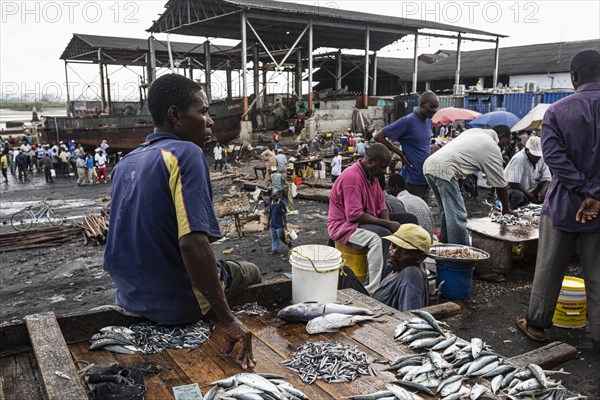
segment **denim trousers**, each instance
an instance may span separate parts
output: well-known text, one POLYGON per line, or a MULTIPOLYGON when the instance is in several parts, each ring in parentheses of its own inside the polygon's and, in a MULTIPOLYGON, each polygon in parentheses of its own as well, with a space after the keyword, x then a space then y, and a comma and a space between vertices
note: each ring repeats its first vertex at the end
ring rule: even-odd
POLYGON ((455 177, 448 181, 429 175, 424 175, 433 192, 437 202, 440 211, 441 221, 441 242, 446 243, 466 245, 470 245, 469 237, 467 231, 467 213, 465 205, 458 182, 455 177))
POLYGON ((285 235, 284 228, 270 228, 272 244, 272 251, 274 252, 278 252, 279 250, 279 242, 280 238, 285 244, 285 235))

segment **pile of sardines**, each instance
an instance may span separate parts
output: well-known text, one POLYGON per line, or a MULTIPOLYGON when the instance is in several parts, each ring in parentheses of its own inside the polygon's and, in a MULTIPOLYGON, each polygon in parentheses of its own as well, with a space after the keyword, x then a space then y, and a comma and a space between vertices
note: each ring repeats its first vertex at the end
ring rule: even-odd
POLYGON ((421 399, 417 392, 447 400, 472 399, 521 399, 552 400, 565 399, 566 389, 559 383, 549 377, 558 374, 564 374, 563 370, 557 371, 546 371, 535 364, 530 364, 525 368, 517 368, 498 355, 488 350, 484 342, 478 338, 473 338, 470 343, 460 343, 456 336, 447 334, 431 314, 421 310, 413 310, 415 317, 398 325, 395 330, 394 339, 408 345, 411 349, 428 351, 426 353, 402 356, 397 358, 387 370, 394 371, 397 379, 394 384, 386 386, 387 390, 367 395, 350 397, 355 400, 397 399, 421 399), (471 378, 484 378, 490 380, 490 387, 477 383, 471 385, 466 382, 471 378))
POLYGON ((306 395, 285 380, 280 376, 272 374, 246 373, 241 373, 209 384, 214 385, 204 396, 204 400, 234 399, 245 400, 279 400, 292 399, 309 400, 306 395))
POLYGON ((118 353, 127 354, 141 353, 146 354, 157 353, 166 348, 172 348, 179 349, 183 348, 194 349, 200 346, 209 339, 211 334, 214 329, 214 325, 209 322, 199 321, 192 324, 181 326, 162 326, 151 323, 144 323, 133 325, 129 328, 121 326, 110 326, 102 328, 99 333, 92 336, 90 350, 103 349, 118 353))
POLYGON ((351 382, 361 375, 375 375, 375 371, 370 366, 365 353, 357 350, 356 346, 353 347, 339 342, 335 343, 319 341, 313 342, 306 342, 293 353, 293 359, 282 362, 289 369, 298 373, 300 378, 306 383, 313 384, 317 379, 321 379, 329 383, 338 383, 351 382))

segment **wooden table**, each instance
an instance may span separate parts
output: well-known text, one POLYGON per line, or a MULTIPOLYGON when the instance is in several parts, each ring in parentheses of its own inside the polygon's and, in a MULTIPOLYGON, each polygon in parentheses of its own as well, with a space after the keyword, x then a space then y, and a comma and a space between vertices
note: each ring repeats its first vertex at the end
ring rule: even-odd
POLYGON ((492 222, 490 217, 483 217, 485 218, 469 219, 467 223, 467 229, 471 232, 473 246, 489 253, 491 257, 480 264, 484 267, 488 267, 500 273, 506 273, 510 271, 512 263, 512 246, 514 242, 525 242, 538 240, 539 236, 539 228, 534 225, 508 225, 492 222))

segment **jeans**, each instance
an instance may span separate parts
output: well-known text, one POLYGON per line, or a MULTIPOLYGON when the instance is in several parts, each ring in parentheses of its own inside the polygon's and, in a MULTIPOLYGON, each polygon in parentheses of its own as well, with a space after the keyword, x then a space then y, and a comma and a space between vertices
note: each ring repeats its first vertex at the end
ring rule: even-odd
POLYGON ((277 152, 279 148, 280 144, 279 146, 279 142, 274 142, 273 147, 274 147, 274 151, 277 152))
POLYGON ((272 251, 274 252, 278 252, 279 250, 279 240, 280 240, 285 243, 285 235, 284 228, 270 228, 271 233, 272 247, 272 251))
POLYGON ((434 194, 440 210, 441 222, 441 242, 446 243, 466 245, 470 245, 469 237, 467 231, 467 213, 465 205, 458 182, 454 177, 450 182, 430 175, 424 175, 429 184, 434 194))

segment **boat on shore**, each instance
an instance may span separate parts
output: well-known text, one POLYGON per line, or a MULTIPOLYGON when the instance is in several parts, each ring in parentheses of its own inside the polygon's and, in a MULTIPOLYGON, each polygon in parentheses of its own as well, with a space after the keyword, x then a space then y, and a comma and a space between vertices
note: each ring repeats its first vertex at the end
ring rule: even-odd
MULTIPOLYGON (((87 149, 95 149, 104 139, 108 142, 112 151, 119 151, 128 152, 139 146, 154 129, 147 107, 142 107, 136 112, 130 103, 119 109, 115 112, 123 115, 98 115, 98 106, 93 102, 89 102, 83 108, 74 103, 72 109, 76 111, 76 117, 62 116, 43 117, 40 129, 42 143, 56 143, 71 140, 87 149), (126 115, 135 112, 136 115, 126 115)), ((243 106, 242 99, 234 99, 230 100, 219 100, 210 104, 210 111, 214 121, 213 132, 213 141, 226 144, 238 137, 240 132, 240 123, 243 112, 243 106)))

